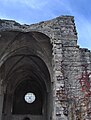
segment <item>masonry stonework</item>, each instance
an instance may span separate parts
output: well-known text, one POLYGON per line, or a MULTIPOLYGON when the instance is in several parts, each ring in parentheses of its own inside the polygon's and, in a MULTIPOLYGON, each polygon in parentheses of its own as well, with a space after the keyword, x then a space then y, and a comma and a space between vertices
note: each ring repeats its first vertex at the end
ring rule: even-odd
MULTIPOLYGON (((82 48, 80 48, 77 44, 77 34, 73 16, 61 16, 54 19, 30 25, 20 25, 20 24, 13 21, 4 20, 0 20, 0 120, 22 120, 26 116, 30 118, 28 119, 39 120, 90 120, 91 118, 91 75, 90 77, 91 71, 91 53, 88 49, 82 48), (16 82, 12 82, 15 76, 18 76, 18 73, 14 76, 14 70, 16 73, 16 69, 12 70, 14 66, 13 62, 22 59, 22 55, 23 53, 23 57, 27 56, 37 56, 42 59, 42 60, 37 61, 39 62, 39 68, 36 72, 41 69, 40 66, 44 64, 45 63, 48 69, 49 73, 46 72, 40 74, 38 77, 43 76, 42 77, 45 81, 47 87, 49 87, 47 93, 48 100, 45 101, 43 105, 44 106, 42 111, 45 111, 39 116, 35 117, 28 114, 15 114, 13 115, 11 110, 12 106, 12 102, 13 98, 11 98, 11 102, 8 103, 8 98, 10 101, 9 94, 13 95, 13 92, 9 92, 9 88, 13 91, 13 86, 15 87, 17 86, 12 84, 16 84, 20 81, 19 77, 20 78, 23 78, 22 75, 19 75, 18 81, 16 78, 16 82), (44 76, 48 76, 48 74, 50 74, 50 79, 46 77, 49 81, 45 80, 44 76), (13 59, 10 61, 8 60, 15 56, 17 56, 17 58, 13 59), (27 52, 27 48, 31 51, 31 55, 27 52), (21 48, 21 52, 17 50, 21 48), (9 111, 7 114, 7 110, 9 111), (42 62, 43 59, 44 63, 42 62)), ((22 74, 27 74, 24 78, 28 75, 27 70, 25 63, 27 64, 29 63, 24 61, 24 67, 25 73, 23 70, 22 74)), ((20 67, 23 63, 22 61, 20 62, 17 68, 20 69, 20 67)), ((32 59, 34 63, 38 60, 35 60, 31 57, 31 65, 32 63, 32 59)), ((46 71, 46 66, 42 68, 46 71)), ((31 75, 32 77, 35 78, 35 77, 31 75)), ((36 65, 35 65, 35 69, 36 69, 36 65)), ((46 94, 45 92, 42 93, 46 94)), ((28 76, 27 79, 29 79, 28 76)), ((33 72, 33 67, 32 70, 33 72)))

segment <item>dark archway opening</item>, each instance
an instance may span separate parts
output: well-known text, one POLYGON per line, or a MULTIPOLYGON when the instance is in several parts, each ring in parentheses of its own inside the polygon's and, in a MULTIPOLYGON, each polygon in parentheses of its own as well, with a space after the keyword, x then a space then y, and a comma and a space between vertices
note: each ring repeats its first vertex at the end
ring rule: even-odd
MULTIPOLYGON (((17 37, 15 37, 15 39, 11 41, 9 46, 7 48, 8 54, 10 51, 10 54, 6 56, 3 64, 1 70, 2 75, 3 83, 2 83, 5 88, 4 102, 3 107, 2 120, 13 120, 17 119, 21 120, 25 118, 27 116, 30 118, 28 119, 37 120, 49 120, 52 112, 51 104, 49 103, 52 103, 51 97, 52 99, 51 82, 51 77, 50 77, 52 72, 51 59, 52 58, 50 40, 47 36, 42 34, 43 33, 35 33, 31 32, 33 33, 19 33, 17 37), (31 93, 35 95, 35 100, 31 103, 26 102, 25 97, 28 94, 26 93, 31 93)), ((30 99, 32 98, 28 98, 28 100, 30 99)), ((32 96, 27 96, 30 97, 32 96)))
MULTIPOLYGON (((27 115, 28 115, 30 119, 32 114, 33 117, 34 115, 33 120, 37 120, 37 118, 40 120, 47 120, 47 117, 50 116, 49 111, 52 109, 49 107, 50 101, 51 95, 50 97, 51 90, 51 86, 50 75, 48 69, 43 61, 43 60, 36 56, 23 56, 25 57, 19 56, 19 58, 16 56, 13 57, 12 56, 10 60, 9 58, 9 62, 11 61, 16 62, 17 59, 20 59, 18 63, 13 67, 11 67, 13 66, 6 68, 12 70, 6 75, 10 77, 7 77, 9 81, 7 85, 5 97, 4 101, 3 112, 3 120, 6 120, 9 116, 9 120, 10 119, 12 115, 15 120, 17 116, 18 117, 22 117, 22 118, 26 116, 27 115), (29 103, 25 100, 25 96, 29 93, 30 93, 34 94, 35 98, 35 99, 33 102, 29 103)), ((5 65, 9 65, 7 60, 7 64, 6 62, 5 65)), ((28 100, 30 99, 29 97, 28 100)))
POLYGON ((34 80, 25 80, 18 85, 14 93, 13 102, 13 109, 12 113, 15 114, 25 114, 38 115, 42 115, 42 111, 43 107, 44 97, 47 97, 43 95, 45 95, 44 90, 42 90, 42 89, 38 82, 35 81, 37 80, 32 79, 34 80), (31 96, 28 97, 27 95, 27 100, 26 102, 25 97, 27 93, 33 93, 35 95, 35 99, 31 101, 34 101, 32 102, 28 100, 32 99, 34 98, 28 98, 31 97, 31 96))

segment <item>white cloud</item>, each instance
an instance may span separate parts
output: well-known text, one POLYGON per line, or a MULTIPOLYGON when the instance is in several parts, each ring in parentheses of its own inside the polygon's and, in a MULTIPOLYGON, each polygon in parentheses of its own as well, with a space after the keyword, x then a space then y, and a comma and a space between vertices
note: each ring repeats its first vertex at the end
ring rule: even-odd
POLYGON ((44 7, 42 6, 44 6, 49 2, 46 0, 41 0, 43 1, 39 0, 3 0, 2 2, 6 5, 10 3, 11 5, 14 4, 20 4, 21 6, 21 4, 25 6, 30 7, 33 9, 40 9, 44 7))
POLYGON ((47 1, 45 0, 46 1, 36 0, 21 0, 22 3, 25 4, 30 7, 34 9, 39 9, 43 8, 43 5, 44 7, 47 3, 47 1))

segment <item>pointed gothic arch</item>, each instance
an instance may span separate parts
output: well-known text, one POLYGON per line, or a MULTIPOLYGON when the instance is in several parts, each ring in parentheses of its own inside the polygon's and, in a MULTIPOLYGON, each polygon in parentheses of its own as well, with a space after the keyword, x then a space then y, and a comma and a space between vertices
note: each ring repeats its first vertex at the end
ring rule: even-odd
POLYGON ((5 119, 13 120, 17 117, 21 117, 19 119, 23 118, 27 115, 30 119, 32 116, 33 120, 37 120, 38 116, 39 118, 39 120, 49 120, 51 113, 51 106, 49 109, 48 106, 50 106, 50 98, 52 97, 51 84, 51 72, 50 74, 51 68, 50 69, 51 63, 49 60, 51 56, 50 55, 51 49, 51 45, 49 45, 49 39, 48 37, 44 37, 46 38, 43 43, 42 38, 44 35, 40 37, 42 39, 38 41, 38 37, 36 40, 32 33, 19 33, 17 37, 15 37, 15 40, 11 41, 6 50, 7 54, 3 58, 3 63, 1 66, 1 71, 3 80, 2 83, 5 94, 4 97, 3 112, 2 116, 2 120, 7 120, 5 119), (29 104, 25 101, 24 96, 28 93, 34 93, 36 100, 31 104, 29 104), (45 48, 44 46, 45 43, 45 48))

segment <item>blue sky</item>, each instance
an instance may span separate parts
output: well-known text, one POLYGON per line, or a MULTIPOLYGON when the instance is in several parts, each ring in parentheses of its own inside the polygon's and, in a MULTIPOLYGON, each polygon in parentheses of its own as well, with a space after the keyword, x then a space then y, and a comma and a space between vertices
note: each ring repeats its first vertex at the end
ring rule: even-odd
POLYGON ((0 18, 3 19, 11 19, 16 21, 22 24, 30 24, 47 20, 54 18, 58 16, 65 15, 71 15, 75 17, 75 21, 76 27, 78 34, 78 43, 81 47, 88 48, 91 50, 91 0, 0 0, 0 18))

